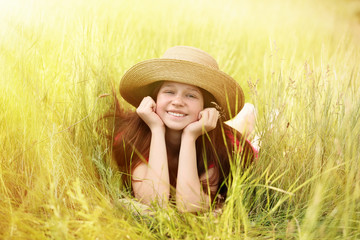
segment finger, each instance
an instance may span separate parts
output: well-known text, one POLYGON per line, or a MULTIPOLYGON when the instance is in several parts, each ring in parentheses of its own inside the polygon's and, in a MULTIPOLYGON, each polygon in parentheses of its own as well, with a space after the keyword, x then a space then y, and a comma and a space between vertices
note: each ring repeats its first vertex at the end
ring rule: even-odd
POLYGON ((200 111, 198 116, 198 120, 200 120, 202 117, 203 111, 200 111))
POLYGON ((213 112, 212 119, 213 122, 217 122, 219 118, 220 115, 218 110, 215 109, 213 112))
POLYGON ((212 121, 216 121, 218 120, 218 116, 219 114, 217 110, 215 109, 211 110, 209 112, 209 121, 214 122, 212 121))
POLYGON ((209 108, 205 109, 208 115, 208 120, 209 122, 213 122, 216 117, 217 119, 217 110, 214 108, 209 108))
POLYGON ((156 112, 156 104, 157 103, 153 102, 152 107, 153 112, 156 112))
POLYGON ((208 112, 209 117, 208 118, 207 122, 205 124, 208 131, 214 129, 216 127, 218 119, 219 113, 216 109, 209 109, 208 112))
POLYGON ((219 111, 216 110, 214 113, 213 120, 213 127, 215 128, 217 124, 218 120, 219 122, 220 115, 219 111))
POLYGON ((153 112, 156 112, 156 103, 151 97, 151 105, 150 106, 153 112))
POLYGON ((144 106, 148 109, 151 109, 153 111, 155 110, 156 104, 154 100, 150 97, 145 97, 147 98, 146 101, 146 106, 144 106))
POLYGON ((156 104, 154 100, 149 96, 148 96, 144 98, 143 101, 143 107, 147 109, 150 109, 154 111, 156 106, 156 104))
POLYGON ((143 100, 146 105, 147 105, 151 104, 151 100, 153 100, 148 96, 143 99, 145 100, 143 100))
POLYGON ((198 120, 201 120, 202 123, 206 122, 207 120, 208 122, 209 115, 209 111, 206 109, 204 109, 204 110, 200 112, 201 116, 202 117, 198 120))
POLYGON ((141 108, 146 107, 149 101, 149 98, 148 97, 144 97, 140 103, 138 108, 141 108))

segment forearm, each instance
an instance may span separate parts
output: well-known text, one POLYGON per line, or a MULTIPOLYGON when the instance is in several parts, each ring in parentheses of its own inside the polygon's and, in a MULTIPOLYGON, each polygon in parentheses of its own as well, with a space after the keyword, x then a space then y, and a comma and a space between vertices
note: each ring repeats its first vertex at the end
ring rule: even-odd
POLYGON ((169 174, 165 140, 163 132, 159 131, 152 131, 149 156, 147 167, 143 176, 139 183, 139 187, 135 193, 135 196, 145 203, 148 204, 156 200, 163 201, 167 202, 170 192, 169 174))
POLYGON ((199 178, 197 169, 196 148, 195 144, 196 138, 186 135, 182 137, 179 158, 178 174, 177 178, 176 195, 177 206, 180 211, 184 211, 193 212, 203 210, 209 207, 209 196, 205 194, 201 188, 201 183, 199 178))

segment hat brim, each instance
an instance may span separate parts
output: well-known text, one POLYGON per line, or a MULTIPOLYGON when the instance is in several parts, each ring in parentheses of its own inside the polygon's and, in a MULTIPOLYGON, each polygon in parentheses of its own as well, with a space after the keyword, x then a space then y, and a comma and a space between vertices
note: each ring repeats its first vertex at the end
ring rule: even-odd
POLYGON ((151 84, 161 81, 172 81, 196 86, 206 90, 214 96, 218 104, 222 109, 222 114, 224 115, 225 121, 235 116, 244 106, 244 94, 239 84, 230 76, 219 70, 196 63, 182 60, 172 59, 152 59, 138 63, 128 70, 121 79, 119 90, 123 98, 133 106, 138 107, 143 98, 152 94, 153 88, 151 84))

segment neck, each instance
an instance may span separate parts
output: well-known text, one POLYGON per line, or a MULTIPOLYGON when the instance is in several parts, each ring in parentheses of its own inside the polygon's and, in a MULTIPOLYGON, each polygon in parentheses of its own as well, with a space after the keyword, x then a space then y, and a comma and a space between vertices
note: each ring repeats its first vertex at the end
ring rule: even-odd
POLYGON ((180 149, 182 131, 175 131, 167 128, 166 130, 165 137, 167 149, 168 153, 173 153, 171 154, 178 153, 180 149))

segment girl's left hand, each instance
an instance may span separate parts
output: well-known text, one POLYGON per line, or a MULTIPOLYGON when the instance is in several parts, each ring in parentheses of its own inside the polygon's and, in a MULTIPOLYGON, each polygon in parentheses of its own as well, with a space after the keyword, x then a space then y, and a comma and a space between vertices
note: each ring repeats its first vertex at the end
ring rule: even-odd
POLYGON ((219 112, 214 108, 206 108, 200 112, 198 121, 196 121, 187 125, 183 131, 183 134, 190 134, 196 138, 200 136, 206 132, 208 132, 212 130, 216 127, 218 119, 219 119, 219 112))

